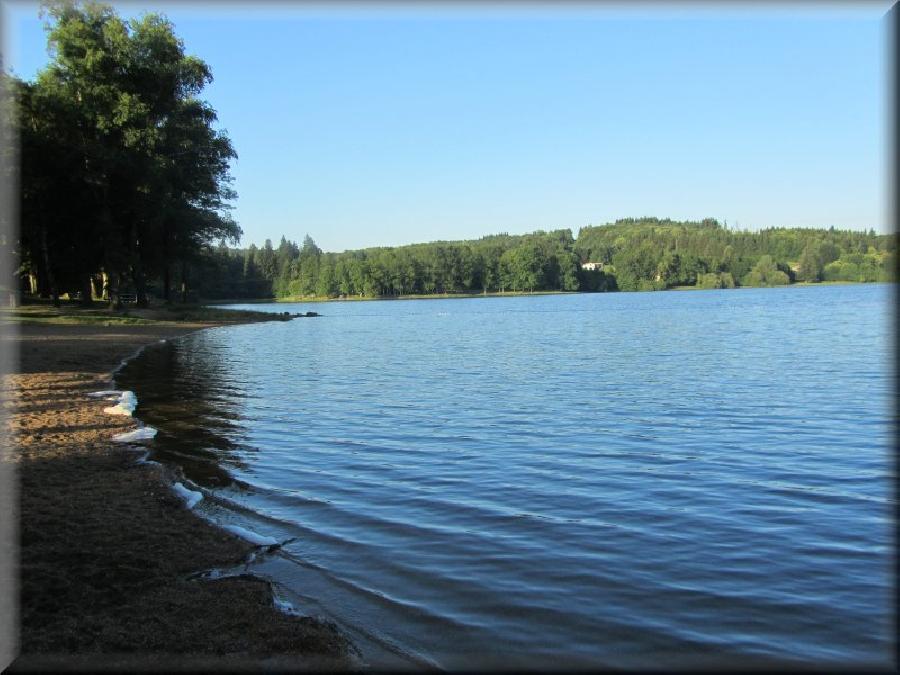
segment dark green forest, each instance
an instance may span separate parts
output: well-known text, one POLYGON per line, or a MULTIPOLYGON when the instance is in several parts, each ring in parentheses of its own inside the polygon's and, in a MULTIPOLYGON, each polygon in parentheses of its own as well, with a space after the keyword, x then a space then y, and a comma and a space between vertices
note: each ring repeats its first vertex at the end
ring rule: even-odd
POLYGON ((119 307, 124 296, 142 306, 155 299, 167 302, 206 299, 381 297, 550 291, 627 291, 693 287, 712 289, 829 281, 866 282, 895 280, 897 236, 836 229, 769 228, 754 232, 736 230, 711 219, 683 222, 653 218, 624 219, 600 226, 553 230, 521 235, 498 234, 467 241, 447 241, 324 253, 308 235, 300 244, 282 236, 277 246, 234 248, 243 233, 228 211, 236 198, 229 169, 237 154, 226 134, 216 128, 216 111, 199 97, 213 76, 207 64, 186 52, 171 23, 155 13, 125 22, 107 5, 59 3, 46 8, 50 63, 32 83, 4 74, 4 112, 19 140, 19 155, 4 164, 19 169, 11 178, 19 190, 20 237, 1 243, 12 249, 19 278, 13 281, 26 298, 78 298, 87 305, 97 298, 119 307))
POLYGON ((569 229, 520 235, 494 235, 471 241, 439 242, 328 253, 322 251, 308 235, 300 245, 283 237, 275 248, 269 240, 263 247, 229 248, 223 244, 209 249, 201 290, 205 298, 396 297, 402 295, 553 291, 611 291, 658 290, 687 286, 712 289, 742 286, 775 286, 798 282, 844 281, 855 282, 894 281, 896 274, 896 236, 860 231, 828 229, 775 228, 752 232, 732 230, 712 219, 688 222, 642 218, 618 220, 614 223, 581 229, 576 240, 569 229))

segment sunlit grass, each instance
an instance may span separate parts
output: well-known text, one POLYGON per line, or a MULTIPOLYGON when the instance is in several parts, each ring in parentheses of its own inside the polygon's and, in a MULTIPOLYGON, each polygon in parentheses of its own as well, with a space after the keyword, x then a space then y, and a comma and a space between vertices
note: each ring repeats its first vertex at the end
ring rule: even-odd
POLYGON ((273 313, 205 307, 197 305, 178 305, 143 308, 130 307, 120 310, 111 310, 101 303, 95 303, 93 307, 87 308, 74 304, 64 304, 57 308, 48 302, 40 302, 13 308, 0 308, 0 321, 25 325, 82 325, 105 326, 138 325, 154 325, 180 323, 240 323, 258 321, 281 320, 287 318, 273 313))

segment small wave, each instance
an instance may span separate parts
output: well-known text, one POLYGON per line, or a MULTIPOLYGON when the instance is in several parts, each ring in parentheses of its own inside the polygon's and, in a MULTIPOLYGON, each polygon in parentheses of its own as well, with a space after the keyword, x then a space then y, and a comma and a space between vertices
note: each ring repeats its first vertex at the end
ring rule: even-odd
POLYGON ((279 543, 277 540, 271 537, 262 535, 237 525, 218 522, 217 525, 222 528, 255 545, 275 545, 279 543))
POLYGON ((134 430, 115 435, 112 439, 114 442, 125 443, 130 443, 152 439, 156 434, 158 430, 150 426, 145 426, 134 430))
POLYGON ((87 394, 88 397, 95 398, 100 398, 111 399, 119 396, 123 393, 118 390, 102 390, 104 391, 91 392, 87 394))
POLYGON ((172 485, 174 491, 184 500, 188 509, 192 509, 198 502, 202 500, 203 496, 202 492, 188 489, 181 482, 177 482, 172 485))

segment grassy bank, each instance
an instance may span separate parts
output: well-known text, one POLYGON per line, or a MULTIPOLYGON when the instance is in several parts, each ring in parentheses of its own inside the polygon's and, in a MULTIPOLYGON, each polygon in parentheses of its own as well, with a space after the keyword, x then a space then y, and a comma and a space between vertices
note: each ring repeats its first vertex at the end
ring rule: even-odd
POLYGON ((138 326, 173 325, 185 322, 227 324, 279 320, 285 320, 289 318, 267 312, 260 312, 207 307, 196 305, 175 305, 144 308, 128 307, 121 310, 111 310, 103 303, 95 303, 93 307, 86 308, 74 303, 54 307, 49 301, 0 310, 0 321, 25 325, 71 325, 102 326, 138 326))

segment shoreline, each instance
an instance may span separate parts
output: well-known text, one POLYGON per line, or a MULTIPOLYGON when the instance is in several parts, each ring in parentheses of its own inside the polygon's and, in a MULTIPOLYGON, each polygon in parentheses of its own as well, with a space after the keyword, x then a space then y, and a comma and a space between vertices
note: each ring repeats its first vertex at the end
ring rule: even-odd
POLYGON ((900 284, 900 280, 870 281, 840 281, 815 282, 799 281, 783 285, 763 286, 738 286, 728 289, 724 288, 716 289, 704 288, 693 285, 685 286, 675 286, 655 291, 623 290, 605 291, 566 291, 558 290, 536 291, 511 291, 507 292, 430 294, 387 296, 359 296, 336 298, 317 296, 312 297, 292 296, 265 298, 241 298, 206 300, 203 305, 212 307, 225 305, 246 304, 281 304, 363 302, 460 299, 525 297, 555 295, 594 295, 628 293, 658 293, 671 291, 708 290, 726 291, 733 290, 804 287, 833 286, 873 284, 900 284))
POLYGON ((577 295, 583 293, 579 291, 569 291, 551 290, 530 292, 524 291, 519 291, 480 293, 419 294, 415 295, 383 296, 326 297, 320 296, 309 297, 295 296, 276 297, 270 298, 219 299, 203 301, 205 306, 216 306, 238 304, 272 304, 283 303, 287 304, 314 303, 368 302, 397 301, 493 298, 525 297, 553 295, 577 295))
MULTIPOLYGON (((305 603, 295 604, 287 597, 298 589, 276 574, 259 575, 253 571, 253 566, 268 557, 270 546, 279 549, 294 538, 282 541, 236 523, 220 522, 221 511, 235 513, 217 493, 217 488, 195 483, 178 463, 153 458, 153 448, 135 443, 132 449, 143 454, 135 462, 155 465, 167 476, 166 483, 188 509, 217 531, 231 534, 249 545, 251 553, 243 563, 239 578, 248 577, 268 583, 275 606, 288 615, 301 615, 305 603), (198 507, 202 501, 212 505, 198 507)), ((364 626, 345 622, 345 618, 329 611, 327 606, 318 605, 317 619, 334 626, 347 643, 350 670, 429 671, 441 670, 439 666, 425 655, 413 652, 382 642, 364 626)), ((116 378, 118 373, 147 350, 164 346, 154 342, 147 342, 122 361, 111 374, 108 391, 97 394, 131 391, 139 407, 141 399, 140 379, 120 386, 116 378)), ((236 569, 233 563, 230 569, 216 567, 194 573, 191 578, 234 578, 236 569)), ((160 342, 175 343, 206 328, 188 331, 160 342)), ((156 429, 135 413, 131 418, 142 428, 156 429)), ((119 399, 102 398, 109 406, 119 399)), ((252 662, 247 662, 240 669, 253 669, 252 662)))
POLYGON ((180 324, 128 326, 18 325, 3 340, 22 357, 4 379, 6 426, 16 441, 9 458, 19 481, 20 575, 20 633, 12 672, 52 669, 115 668, 141 669, 176 668, 337 670, 353 667, 351 642, 331 623, 285 613, 276 606, 272 585, 259 578, 188 579, 193 572, 241 564, 256 547, 191 512, 173 489, 173 468, 139 461, 141 446, 112 442, 113 433, 134 430, 137 418, 104 414, 109 402, 86 394, 115 387, 115 372, 149 345, 232 322, 187 322, 180 324))

